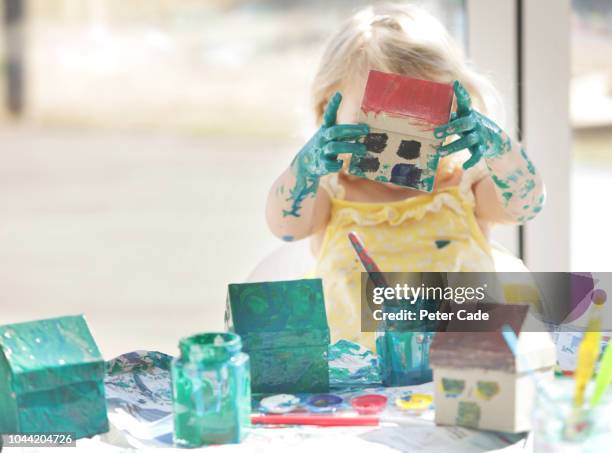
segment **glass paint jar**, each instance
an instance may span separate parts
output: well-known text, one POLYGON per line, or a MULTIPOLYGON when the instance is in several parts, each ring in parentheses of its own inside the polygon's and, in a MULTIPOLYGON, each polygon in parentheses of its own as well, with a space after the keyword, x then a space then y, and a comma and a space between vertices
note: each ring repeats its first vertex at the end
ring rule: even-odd
POLYGON ((557 378, 552 381, 542 383, 542 387, 537 394, 533 418, 534 451, 542 451, 563 453, 578 452, 598 452, 609 451, 612 444, 612 387, 608 389, 598 405, 591 407, 589 390, 593 389, 593 382, 588 386, 584 406, 580 412, 574 408, 575 380, 568 378, 557 378))
MULTIPOLYGON (((414 385, 430 382, 433 378, 433 374, 429 364, 429 352, 435 329, 435 323, 424 321, 403 322, 385 321, 382 326, 384 331, 378 331, 376 335, 376 347, 383 384, 388 387, 414 385)), ((410 311, 416 314, 423 309, 432 309, 432 302, 420 299, 414 304, 385 304, 383 310, 387 313, 399 313, 403 311, 410 311)))
POLYGON ((429 351, 434 333, 428 332, 387 331, 377 335, 376 346, 383 384, 388 387, 398 386, 415 385, 432 381, 432 370, 429 364, 429 351))
POLYGON ((174 418, 174 441, 178 446, 195 447, 212 444, 238 443, 243 439, 250 424, 251 401, 249 357, 242 350, 241 337, 233 333, 204 333, 181 339, 179 344, 180 356, 172 361, 172 375, 174 418))

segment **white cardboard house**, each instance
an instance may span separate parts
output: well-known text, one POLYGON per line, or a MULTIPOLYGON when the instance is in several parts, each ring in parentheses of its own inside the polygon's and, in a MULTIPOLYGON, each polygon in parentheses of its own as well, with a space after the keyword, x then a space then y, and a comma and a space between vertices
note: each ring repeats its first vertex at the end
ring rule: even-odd
POLYGON ((556 358, 554 345, 547 331, 523 331, 527 320, 528 307, 524 305, 496 305, 496 314, 490 322, 501 324, 487 326, 488 331, 472 331, 453 331, 452 321, 447 327, 447 331, 436 333, 430 351, 430 363, 433 370, 435 410, 435 423, 443 425, 456 425, 477 429, 516 433, 530 430, 536 386, 528 370, 532 370, 538 380, 553 379, 556 358), (502 324, 509 324, 518 336, 518 356, 514 356, 506 344, 501 333, 502 324))
POLYGON ((434 128, 448 122, 453 99, 453 89, 451 85, 372 70, 369 74, 357 122, 369 124, 371 132, 363 139, 368 153, 362 157, 353 157, 348 170, 350 174, 381 182, 391 183, 428 192, 433 190, 439 157, 437 149, 443 142, 432 135, 434 128))

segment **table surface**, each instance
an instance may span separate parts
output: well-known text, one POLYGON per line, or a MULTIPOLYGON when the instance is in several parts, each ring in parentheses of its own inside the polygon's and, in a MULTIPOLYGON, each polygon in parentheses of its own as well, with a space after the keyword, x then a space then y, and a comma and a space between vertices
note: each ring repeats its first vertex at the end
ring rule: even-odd
MULTIPOLYGON (((339 427, 327 428, 303 426, 297 427, 252 427, 242 444, 215 446, 214 450, 231 451, 328 451, 332 450, 380 452, 398 451, 471 452, 496 451, 531 451, 531 439, 525 436, 479 431, 458 427, 435 426, 433 408, 419 415, 408 415, 390 403, 384 414, 390 417, 400 417, 403 422, 401 426, 391 423, 375 427, 339 427)), ((110 431, 89 439, 79 439, 76 450, 114 452, 163 448, 172 448, 172 403, 169 368, 172 357, 159 352, 140 351, 122 355, 108 362, 105 385, 110 431)), ((347 401, 353 396, 366 393, 385 393, 392 402, 399 396, 409 393, 432 393, 432 383, 416 386, 388 388, 381 386, 374 355, 368 350, 351 342, 340 342, 330 348, 330 382, 334 393, 339 394, 347 401)), ((254 410, 259 402, 255 397, 254 410)), ((29 452, 34 449, 22 449, 29 452)))

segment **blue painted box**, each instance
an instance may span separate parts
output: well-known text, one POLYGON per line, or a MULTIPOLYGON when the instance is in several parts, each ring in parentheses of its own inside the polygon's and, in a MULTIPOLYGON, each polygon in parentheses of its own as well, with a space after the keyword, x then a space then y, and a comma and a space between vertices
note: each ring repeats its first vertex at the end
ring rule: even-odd
POLYGON ((229 284, 226 317, 226 326, 241 336, 243 343, 243 350, 249 354, 251 362, 251 388, 254 393, 283 393, 324 392, 329 389, 328 349, 330 338, 321 279, 305 279, 303 280, 233 284, 229 284))
POLYGON ((104 390, 105 363, 89 330, 85 320, 82 316, 69 316, 57 318, 0 326, 0 432, 62 432, 73 433, 77 439, 108 431, 108 423, 104 390))

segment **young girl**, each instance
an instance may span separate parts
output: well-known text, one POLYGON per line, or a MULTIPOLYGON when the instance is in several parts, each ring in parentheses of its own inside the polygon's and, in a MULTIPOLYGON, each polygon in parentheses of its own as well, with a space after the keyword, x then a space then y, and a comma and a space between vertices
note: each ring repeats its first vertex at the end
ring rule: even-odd
POLYGON ((491 99, 495 92, 487 81, 468 67, 460 51, 441 24, 429 14, 415 6, 371 6, 351 17, 330 39, 315 77, 313 94, 316 118, 320 128, 298 153, 270 190, 266 213, 270 231, 287 242, 310 237, 313 252, 317 259, 316 276, 323 278, 332 341, 345 338, 373 348, 374 334, 360 332, 360 280, 362 268, 347 238, 348 231, 356 231, 383 272, 418 272, 493 271, 493 262, 487 238, 491 226, 497 223, 521 223, 531 219, 540 211, 544 202, 544 188, 541 178, 520 144, 512 140, 489 118, 491 99), (445 83, 453 83, 457 105, 448 124, 434 129, 433 134, 446 143, 438 149, 441 156, 434 191, 429 193, 349 175, 343 169, 344 155, 364 155, 366 146, 357 141, 368 133, 368 125, 355 124, 368 73, 372 69, 445 83))

